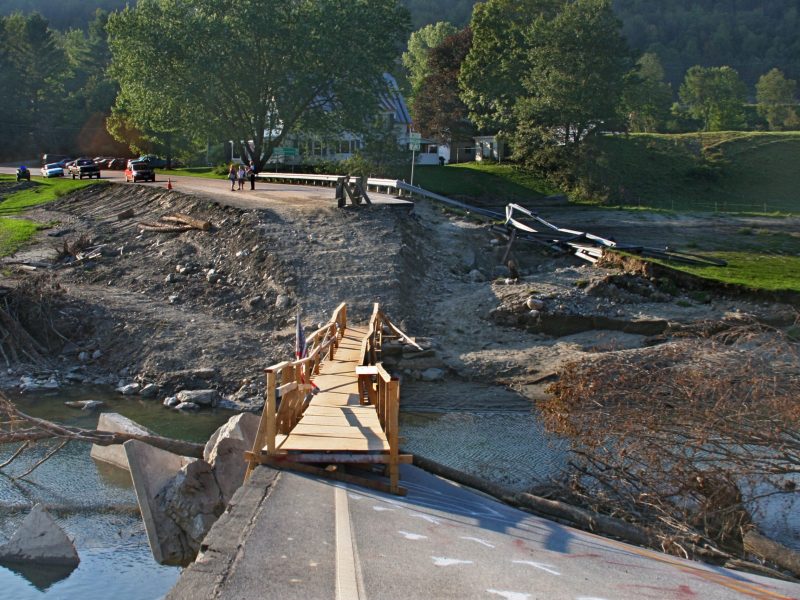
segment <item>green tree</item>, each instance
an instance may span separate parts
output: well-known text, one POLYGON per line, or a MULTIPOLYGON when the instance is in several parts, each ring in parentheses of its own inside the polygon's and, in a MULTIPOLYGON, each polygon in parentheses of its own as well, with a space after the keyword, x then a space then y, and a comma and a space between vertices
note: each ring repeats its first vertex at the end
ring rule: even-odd
POLYGON ((64 82, 67 76, 63 68, 66 57, 47 21, 38 14, 27 15, 15 14, 3 20, 4 32, 2 41, 4 49, 3 76, 8 87, 4 87, 4 110, 2 119, 6 121, 11 138, 6 141, 17 155, 39 152, 46 147, 52 148, 59 142, 58 128, 60 124, 60 103, 64 96, 64 82))
POLYGON ((527 53, 528 70, 522 81, 526 94, 515 105, 516 118, 526 133, 537 128, 558 139, 565 149, 576 148, 591 131, 603 128, 618 128, 620 121, 620 104, 625 77, 632 65, 629 49, 620 31, 622 25, 613 14, 610 0, 577 0, 565 4, 562 11, 551 21, 539 20, 529 34, 536 42, 527 53))
POLYGON ((437 139, 441 144, 462 141, 474 135, 474 127, 467 117, 467 109, 458 93, 458 76, 462 64, 471 46, 472 38, 471 30, 467 28, 446 38, 440 45, 430 51, 429 60, 430 73, 422 82, 414 104, 414 121, 423 135, 437 139))
POLYGON ((408 73, 408 80, 411 86, 411 94, 409 100, 412 105, 422 83, 431 72, 428 63, 429 51, 441 44, 444 39, 458 31, 456 27, 448 22, 438 22, 426 26, 412 33, 409 39, 407 49, 402 55, 402 62, 408 73))
POLYGON ((761 76, 756 86, 756 97, 758 104, 758 113, 767 119, 771 130, 778 130, 798 126, 798 117, 795 110, 797 85, 795 80, 785 78, 784 74, 778 68, 774 68, 767 73, 761 76))
POLYGON ((206 140, 252 140, 253 146, 243 148, 252 159, 261 164, 291 131, 363 131, 376 111, 380 92, 387 88, 382 74, 391 67, 409 30, 407 11, 394 0, 260 0, 139 0, 135 7, 110 16, 108 26, 113 76, 121 83, 113 121, 140 130, 144 135, 162 142, 186 135, 205 145, 206 140))
POLYGON ((628 116, 629 130, 636 132, 654 132, 660 130, 670 115, 670 109, 672 102, 672 90, 670 84, 664 81, 664 71, 656 53, 646 53, 640 57, 635 70, 628 75, 623 96, 623 103, 628 116))
POLYGON ((715 131, 731 129, 739 129, 744 125, 745 119, 744 107, 746 88, 735 70, 727 66, 719 67, 703 67, 695 65, 688 70, 679 91, 679 96, 689 115, 701 121, 705 131, 715 131))
POLYGON ((470 51, 464 61, 459 78, 462 99, 469 110, 469 118, 481 129, 495 131, 513 131, 516 127, 514 109, 517 99, 527 94, 522 82, 529 69, 529 50, 540 41, 526 34, 538 20, 553 18, 564 0, 488 0, 475 6, 470 26, 473 33, 473 41, 470 51))

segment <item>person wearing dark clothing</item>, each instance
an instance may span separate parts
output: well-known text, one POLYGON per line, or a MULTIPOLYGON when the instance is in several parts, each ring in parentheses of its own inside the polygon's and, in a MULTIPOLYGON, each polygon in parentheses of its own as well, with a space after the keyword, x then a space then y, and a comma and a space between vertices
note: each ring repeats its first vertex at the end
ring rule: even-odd
POLYGON ((255 162, 251 161, 248 171, 248 173, 250 184, 250 189, 253 190, 255 189, 255 180, 257 172, 256 169, 255 162))

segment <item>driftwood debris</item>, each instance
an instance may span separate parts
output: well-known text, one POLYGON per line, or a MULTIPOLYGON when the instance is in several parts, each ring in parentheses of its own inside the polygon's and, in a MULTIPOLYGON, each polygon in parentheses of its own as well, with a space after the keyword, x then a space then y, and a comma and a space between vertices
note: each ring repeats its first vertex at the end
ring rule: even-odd
POLYGON ((0 444, 7 443, 23 442, 22 446, 7 460, 0 467, 1 468, 8 466, 36 441, 48 439, 60 439, 63 443, 54 450, 21 477, 29 473, 61 448, 67 442, 72 440, 86 442, 105 446, 123 443, 130 440, 138 440, 158 448, 187 457, 202 458, 204 445, 155 435, 104 431, 65 426, 31 416, 18 410, 8 398, 0 394, 0 444))
POLYGON ((191 230, 210 231, 212 227, 211 222, 195 218, 186 214, 178 213, 161 216, 158 222, 139 222, 139 228, 146 231, 153 231, 165 233, 178 232, 183 232, 191 230))

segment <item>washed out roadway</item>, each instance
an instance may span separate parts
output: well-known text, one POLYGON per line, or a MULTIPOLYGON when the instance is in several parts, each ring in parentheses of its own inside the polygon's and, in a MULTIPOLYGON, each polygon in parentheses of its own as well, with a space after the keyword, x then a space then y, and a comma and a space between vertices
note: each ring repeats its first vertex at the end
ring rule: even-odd
POLYGON ((800 585, 737 572, 685 560, 592 535, 528 514, 410 466, 402 467, 403 485, 410 491, 406 497, 397 497, 341 483, 260 467, 235 497, 232 508, 219 520, 205 540, 203 556, 187 570, 167 597, 174 600, 270 598, 291 599, 424 599, 504 598, 508 600, 558 599, 590 600, 671 599, 800 598, 800 585))

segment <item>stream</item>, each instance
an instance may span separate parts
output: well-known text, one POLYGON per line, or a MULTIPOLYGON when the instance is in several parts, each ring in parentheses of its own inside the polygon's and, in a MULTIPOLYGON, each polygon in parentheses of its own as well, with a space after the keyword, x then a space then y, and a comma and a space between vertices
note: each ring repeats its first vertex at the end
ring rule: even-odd
MULTIPOLYGON (((53 441, 45 441, 26 451, 0 474, 0 542, 7 541, 35 503, 43 503, 74 542, 80 557, 80 564, 74 571, 49 568, 25 568, 0 566, 0 597, 18 600, 49 598, 80 598, 84 600, 97 600, 115 597, 131 600, 150 600, 163 597, 179 578, 180 568, 157 565, 151 554, 133 487, 128 472, 90 459, 91 444, 72 441, 25 478, 14 480, 14 476, 23 473, 55 446, 53 441)), ((118 412, 161 435, 202 443, 234 413, 221 410, 206 410, 191 414, 166 409, 160 403, 122 396, 111 389, 80 387, 46 393, 9 396, 22 411, 37 417, 84 428, 96 428, 99 412, 88 412, 66 407, 63 402, 73 400, 100 400, 104 402, 103 412, 118 412)), ((0 445, 0 462, 6 460, 19 445, 0 445)))

